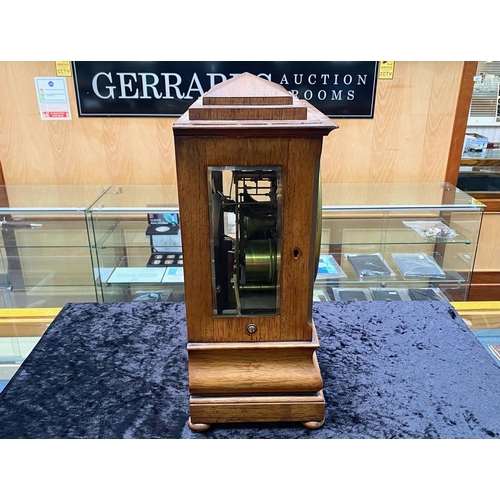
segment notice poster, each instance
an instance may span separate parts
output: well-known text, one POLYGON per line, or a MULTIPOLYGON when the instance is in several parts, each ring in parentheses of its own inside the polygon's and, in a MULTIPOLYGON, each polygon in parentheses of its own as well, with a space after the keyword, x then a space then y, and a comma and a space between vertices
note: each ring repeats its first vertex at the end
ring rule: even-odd
POLYGON ((66 82, 66 78, 62 77, 35 77, 35 83, 41 120, 71 120, 71 114, 66 82))
POLYGON ((381 79, 388 79, 392 80, 394 75, 394 61, 380 61, 379 66, 378 78, 381 79))

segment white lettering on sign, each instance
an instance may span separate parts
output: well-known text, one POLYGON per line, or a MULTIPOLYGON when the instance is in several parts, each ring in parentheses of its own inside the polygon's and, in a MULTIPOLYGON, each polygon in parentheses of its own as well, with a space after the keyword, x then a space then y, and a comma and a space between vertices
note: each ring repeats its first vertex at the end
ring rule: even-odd
MULTIPOLYGON (((192 100, 202 96, 205 92, 200 77, 197 73, 193 73, 187 85, 179 73, 162 73, 158 74, 150 72, 118 72, 114 74, 110 72, 99 72, 92 78, 92 90, 97 97, 104 100, 111 99, 169 99, 192 100)), ((290 85, 290 81, 296 85, 307 85, 306 89, 292 89, 288 91, 300 99, 310 100, 314 98, 324 101, 329 97, 331 101, 355 100, 355 90, 347 87, 367 85, 367 74, 349 74, 342 75, 336 74, 306 74, 302 73, 291 75, 283 74, 278 80, 280 85, 290 85), (324 89, 317 88, 324 85, 337 86, 343 85, 342 89, 331 89, 329 93, 324 89)), ((227 75, 220 73, 205 73, 204 77, 208 80, 208 90, 227 79, 238 75, 238 73, 231 73, 227 75)), ((273 82, 271 73, 261 73, 257 76, 273 82)))

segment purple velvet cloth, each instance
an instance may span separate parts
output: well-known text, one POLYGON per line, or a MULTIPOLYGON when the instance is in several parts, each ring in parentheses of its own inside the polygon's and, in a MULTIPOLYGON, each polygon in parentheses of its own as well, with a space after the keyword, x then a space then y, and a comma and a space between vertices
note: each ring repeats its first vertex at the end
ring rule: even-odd
POLYGON ((290 438, 500 438, 500 369, 448 302, 346 302, 314 303, 313 313, 321 345, 318 358, 323 378, 326 403, 326 423, 318 430, 305 429, 300 423, 252 424, 214 424, 206 433, 194 433, 187 427, 188 400, 185 308, 183 303, 71 303, 66 305, 0 396, 0 438, 7 438, 290 438))

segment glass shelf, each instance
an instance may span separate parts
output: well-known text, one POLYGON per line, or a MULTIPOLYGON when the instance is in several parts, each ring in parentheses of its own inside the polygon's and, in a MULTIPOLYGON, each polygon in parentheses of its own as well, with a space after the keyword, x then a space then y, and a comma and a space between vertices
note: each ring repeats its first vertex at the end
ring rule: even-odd
POLYGON ((61 307, 69 301, 97 301, 96 285, 93 274, 93 259, 89 239, 88 208, 107 192, 110 186, 90 185, 12 185, 0 187, 0 222, 1 226, 0 251, 0 293, 3 307, 61 307))
MULTIPOLYGON (((167 271, 167 266, 152 265, 151 259, 154 249, 158 250, 158 254, 171 252, 182 253, 180 231, 174 234, 159 234, 152 236, 147 234, 150 216, 159 213, 178 213, 177 187, 153 185, 131 186, 111 186, 104 196, 89 208, 89 215, 96 266, 95 273, 99 299, 106 302, 113 301, 180 301, 184 299, 182 281, 165 282, 164 277, 167 271)), ((179 281, 179 276, 173 277, 179 281)))
MULTIPOLYGON (((0 245, 0 284, 5 304, 16 307, 47 302, 54 308, 72 300, 110 301, 123 300, 183 300, 181 228, 177 232, 151 236, 149 220, 152 214, 178 213, 177 186, 121 185, 117 186, 12 186, 0 188, 4 207, 0 207, 0 221, 4 220, 0 245), (168 281, 154 276, 158 268, 169 272, 168 281), (174 265, 165 265, 171 252, 180 260, 174 265)), ((484 206, 466 193, 446 183, 351 183, 347 184, 322 184, 322 216, 321 253, 332 255, 347 276, 335 283, 350 287, 437 287, 445 296, 450 289, 454 300, 465 300, 467 296, 484 206), (420 253, 433 256, 446 273, 445 279, 403 278, 390 255, 397 253, 420 253), (396 275, 387 279, 370 280, 356 276, 345 257, 350 253, 361 254, 380 253, 396 275), (426 238, 407 224, 419 221, 443 225, 457 233, 450 239, 426 238)))
POLYGON ((324 183, 322 187, 322 198, 323 216, 329 213, 335 213, 340 210, 345 213, 350 210, 357 213, 368 211, 374 216, 381 211, 385 211, 397 217, 402 213, 414 214, 418 212, 423 214, 429 211, 463 210, 467 211, 478 202, 466 193, 448 183, 424 182, 402 183, 397 182, 393 183, 324 183))
POLYGON ((364 300, 377 300, 372 291, 386 291, 393 288, 407 300, 411 300, 409 290, 432 289, 440 300, 466 300, 470 284, 484 205, 466 193, 448 183, 351 183, 347 184, 323 184, 322 195, 322 216, 321 255, 330 255, 334 258, 345 276, 336 280, 325 281, 316 280, 318 300, 339 300, 339 296, 320 292, 325 286, 354 292, 345 296, 360 297, 364 300), (432 257, 444 273, 443 277, 403 276, 392 255, 397 253, 432 257), (377 253, 392 271, 393 276, 360 277, 354 271, 347 256, 351 254, 364 256, 377 253), (425 237, 430 231, 439 229, 443 231, 435 234, 447 234, 447 238, 425 237))

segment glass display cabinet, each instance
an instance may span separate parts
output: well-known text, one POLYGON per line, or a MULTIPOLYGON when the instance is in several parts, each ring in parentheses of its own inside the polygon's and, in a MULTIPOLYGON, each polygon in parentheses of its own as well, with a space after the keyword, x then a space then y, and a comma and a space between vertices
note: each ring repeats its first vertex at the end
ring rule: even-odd
POLYGON ((124 186, 112 186, 88 211, 91 227, 91 245, 95 254, 95 275, 99 301, 108 302, 125 301, 174 302, 183 300, 183 260, 178 212, 177 186, 141 185, 124 186))
POLYGON ((469 193, 473 193, 484 198, 498 198, 500 191, 500 149, 496 166, 474 167, 467 167, 465 166, 460 168, 457 186, 462 190, 469 193))
POLYGON ((61 307, 68 302, 96 301, 97 297, 93 271, 93 258, 90 250, 87 217, 87 208, 103 195, 109 187, 93 185, 89 186, 53 185, 12 185, 0 187, 0 221, 1 229, 0 252, 0 308, 16 308, 61 307))
MULTIPOLYGON (((176 186, 143 185, 139 186, 1 186, 0 308, 61 307, 67 302, 98 301, 184 301, 183 257, 176 186)), ((408 183, 360 184, 323 184, 321 246, 314 300, 411 300, 410 289, 417 299, 428 296, 443 300, 464 301, 468 299, 484 205, 454 186, 440 183, 408 183), (360 267, 365 264, 379 264, 378 275, 360 267), (411 264, 420 263, 420 275, 412 275, 411 264)), ((242 214, 240 224, 245 222, 245 259, 247 263, 245 275, 240 277, 242 298, 251 291, 255 279, 267 276, 267 290, 258 290, 263 296, 278 285, 280 247, 263 249, 260 234, 270 230, 268 213, 249 218, 242 214)), ((223 216, 224 233, 229 235, 238 229, 236 215, 229 210, 223 216)), ((218 268, 213 270, 219 277, 224 266, 223 257, 213 256, 218 268)), ((220 302, 225 309, 231 308, 231 298, 227 297, 220 302)), ((223 255, 233 255, 241 249, 229 248, 223 255)), ((219 197, 214 197, 212 208, 217 209, 219 197)), ((231 174, 213 170, 213 176, 231 174)), ((262 206, 271 206, 269 199, 262 206)))
POLYGON ((485 204, 485 213, 483 219, 478 251, 476 258, 469 300, 500 300, 500 259, 499 255, 500 241, 500 149, 484 149, 478 152, 468 152, 463 154, 457 182, 457 186, 471 196, 485 204))
POLYGON ((484 206, 465 193, 448 183, 409 183, 367 184, 323 184, 323 207, 320 260, 315 290, 315 300, 382 300, 389 301, 412 300, 437 300, 466 301, 468 296, 484 206))
POLYGON ((472 196, 484 198, 498 198, 500 190, 500 149, 484 149, 477 152, 464 152, 462 155, 457 183, 457 187, 462 190, 472 194, 472 196))

